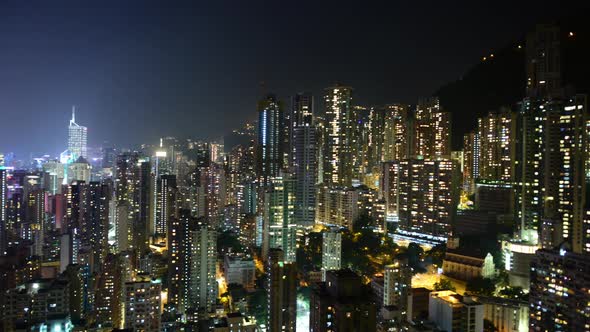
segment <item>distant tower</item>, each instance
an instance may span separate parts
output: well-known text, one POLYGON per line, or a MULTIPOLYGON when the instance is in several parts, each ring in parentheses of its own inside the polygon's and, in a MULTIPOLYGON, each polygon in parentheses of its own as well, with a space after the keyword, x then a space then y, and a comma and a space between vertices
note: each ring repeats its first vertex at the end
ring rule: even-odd
POLYGON ((336 86, 325 89, 324 101, 326 113, 324 133, 323 179, 326 184, 330 186, 350 186, 352 182, 351 132, 352 92, 352 87, 336 86))
POLYGON ((451 114, 442 110, 438 98, 427 98, 419 101, 415 114, 414 133, 414 138, 413 155, 420 156, 426 159, 445 159, 450 157, 451 143, 450 129, 451 127, 451 114))
POLYGON ((74 155, 76 159, 81 156, 87 159, 87 127, 82 126, 78 125, 75 121, 75 105, 72 108, 72 118, 69 123, 68 132, 68 150, 74 155))
POLYGON ((9 171, 0 165, 0 256, 4 256, 6 252, 7 244, 7 237, 6 233, 7 227, 7 208, 6 210, 7 202, 7 171, 9 171))
POLYGON ((270 94, 265 98, 258 102, 258 110, 259 118, 257 147, 258 151, 257 156, 257 171, 260 178, 266 186, 270 177, 278 176, 280 170, 283 166, 283 147, 284 147, 282 126, 283 122, 283 114, 282 105, 278 100, 275 95, 270 94))
POLYGON ((299 126, 294 128, 294 155, 293 162, 296 185, 295 202, 295 220, 299 229, 312 228, 315 220, 316 196, 317 170, 318 166, 317 151, 317 129, 313 126, 299 126))

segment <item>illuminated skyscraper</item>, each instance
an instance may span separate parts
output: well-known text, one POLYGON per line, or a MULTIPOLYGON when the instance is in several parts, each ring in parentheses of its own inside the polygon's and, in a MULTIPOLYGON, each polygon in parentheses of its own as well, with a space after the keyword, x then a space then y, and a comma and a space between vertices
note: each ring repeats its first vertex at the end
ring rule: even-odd
POLYGON ((588 290, 588 277, 590 273, 590 260, 587 254, 568 252, 565 247, 558 250, 552 250, 542 249, 537 251, 531 266, 531 284, 529 296, 530 326, 530 331, 584 331, 590 328, 590 294, 588 290))
POLYGON ((359 191, 352 188, 347 189, 337 188, 330 188, 322 185, 318 190, 316 209, 316 223, 335 226, 345 227, 352 230, 353 222, 359 215, 359 191))
POLYGON ((351 172, 351 184, 356 185, 362 182, 364 176, 368 171, 370 139, 370 109, 362 106, 353 106, 350 113, 350 117, 348 123, 348 129, 346 134, 346 138, 348 142, 350 154, 351 172))
POLYGON ((135 331, 154 332, 159 332, 161 328, 161 284, 159 280, 152 280, 149 276, 139 275, 134 281, 126 282, 124 292, 125 306, 125 328, 135 331))
POLYGON ((519 139, 517 143, 517 156, 516 181, 517 215, 521 238, 548 248, 552 248, 567 239, 576 251, 582 249, 583 218, 586 190, 586 154, 588 137, 584 125, 586 121, 586 96, 577 95, 567 99, 537 100, 525 99, 522 103, 518 119, 519 139))
POLYGON ((408 106, 399 104, 392 104, 382 107, 375 107, 371 109, 370 116, 369 155, 369 167, 378 167, 380 162, 405 159, 409 156, 409 147, 408 142, 409 138, 408 123, 408 106))
POLYGON ((284 141, 283 114, 282 104, 278 100, 275 95, 270 94, 265 98, 258 102, 258 112, 259 118, 257 144, 257 173, 263 184, 267 184, 270 177, 278 176, 280 171, 283 166, 284 154, 284 141))
POLYGON ((217 232, 205 226, 203 226, 192 232, 192 237, 190 279, 190 307, 197 309, 204 309, 208 312, 212 309, 216 302, 218 294, 218 285, 216 279, 217 255, 217 232))
POLYGON ((516 120, 515 116, 510 109, 502 109, 498 112, 491 112, 486 116, 478 119, 478 137, 480 141, 478 163, 478 176, 477 178, 490 181, 500 181, 509 182, 513 180, 515 169, 515 148, 516 120))
POLYGON ((152 234, 150 232, 150 225, 153 200, 152 196, 153 192, 152 187, 154 183, 152 172, 152 166, 150 161, 146 158, 139 161, 138 184, 138 191, 137 195, 138 199, 138 209, 137 218, 134 226, 135 238, 135 242, 134 246, 138 251, 139 254, 145 254, 149 249, 149 238, 152 234))
POLYGON ((390 190, 397 188, 398 192, 391 192, 393 202, 398 201, 400 231, 411 236, 425 236, 436 241, 443 241, 452 235, 451 220, 454 209, 455 199, 452 192, 452 182, 453 162, 449 160, 432 160, 410 159, 399 162, 399 183, 392 185, 390 190))
POLYGON ((544 132, 546 124, 546 109, 543 102, 526 99, 521 102, 518 117, 518 138, 516 147, 517 153, 516 184, 517 222, 520 238, 533 243, 538 243, 538 233, 543 210, 544 189, 545 149, 545 137, 544 132))
POLYGON ((156 214, 155 233, 163 235, 167 234, 169 222, 175 211, 175 200, 177 188, 176 179, 176 175, 161 175, 157 182, 157 189, 156 214))
POLYGON ((399 160, 409 157, 408 115, 408 106, 399 104, 391 104, 385 106, 384 126, 383 158, 382 161, 399 160))
POLYGON ((325 90, 324 102, 325 108, 325 114, 323 168, 323 177, 324 183, 330 186, 352 186, 352 159, 351 142, 352 136, 351 132, 352 128, 351 122, 352 118, 352 88, 336 85, 325 90))
POLYGON ((408 297, 411 291, 411 285, 412 271, 408 263, 408 258, 395 258, 393 264, 385 266, 384 275, 384 299, 383 306, 396 306, 405 315, 408 308, 408 297))
POLYGON ((84 244, 89 244, 93 252, 95 266, 92 267, 92 271, 98 270, 98 268, 105 259, 109 249, 108 240, 108 233, 109 227, 108 223, 109 205, 111 198, 112 187, 107 184, 102 184, 98 182, 91 182, 85 187, 87 192, 85 196, 86 202, 84 209, 84 221, 81 225, 81 239, 84 244))
POLYGON ((326 231, 322 233, 322 280, 325 281, 326 273, 328 271, 341 269, 341 233, 337 231, 333 230, 334 231, 326 231))
MULTIPOLYGON (((585 126, 587 115, 587 101, 585 95, 578 95, 559 102, 553 101, 547 104, 546 127, 544 133, 546 146, 545 150, 544 193, 543 226, 548 225, 553 233, 550 238, 542 237, 541 244, 545 247, 552 248, 558 245, 564 240, 568 240, 575 252, 582 252, 583 244, 583 226, 584 210, 586 202, 586 158, 587 134, 585 126)), ((541 226, 541 234, 549 234, 545 231, 541 226)))
POLYGON ((438 98, 429 98, 420 100, 416 110, 414 122, 414 134, 413 155, 429 159, 450 158, 451 150, 451 114, 442 110, 438 98))
POLYGON ((399 211, 400 197, 399 192, 400 178, 400 164, 398 161, 382 162, 382 175, 380 181, 380 189, 382 197, 385 202, 385 212, 388 219, 395 222, 399 222, 399 211))
POLYGON ((295 131, 297 127, 307 127, 312 126, 313 122, 314 106, 314 96, 308 93, 298 93, 291 97, 291 104, 288 112, 285 112, 284 124, 285 134, 284 138, 285 146, 285 154, 288 160, 284 165, 292 166, 294 161, 296 145, 295 138, 295 131))
POLYGON ((87 158, 87 127, 82 126, 78 125, 75 121, 75 105, 72 109, 72 118, 69 123, 68 132, 68 150, 75 156, 74 159, 81 157, 87 158))
POLYGON ((316 199, 317 167, 318 163, 317 154, 317 129, 313 126, 299 126, 294 129, 294 163, 293 161, 295 180, 296 182, 295 187, 296 191, 295 196, 295 222, 300 229, 313 227, 315 217, 316 199))
POLYGON ((463 167, 462 171, 463 177, 463 190, 472 194, 475 190, 475 183, 478 178, 480 173, 480 153, 481 145, 479 133, 471 132, 464 135, 463 156, 463 167))
POLYGON ((118 255, 109 254, 106 258, 100 275, 97 278, 95 292, 95 302, 94 307, 96 311, 97 319, 97 323, 102 324, 109 324, 115 328, 123 328, 124 321, 125 289, 125 283, 131 276, 129 268, 129 257, 125 254, 116 254, 118 255))
POLYGON ((180 209, 177 216, 171 217, 167 237, 169 261, 168 264, 168 282, 169 288, 168 301, 181 313, 185 313, 189 307, 190 293, 191 258, 192 236, 191 228, 195 221, 191 215, 191 211, 187 209, 180 209))
POLYGON ((4 166, 0 166, 0 256, 4 256, 6 253, 8 237, 7 236, 7 194, 8 196, 7 187, 7 170, 4 166))
POLYGON ((268 256, 268 252, 273 248, 278 248, 283 250, 283 260, 286 262, 295 262, 296 248, 296 235, 297 225, 294 218, 295 206, 295 183, 292 179, 281 177, 271 178, 271 185, 265 194, 263 219, 264 217, 263 246, 262 250, 265 260, 268 256))

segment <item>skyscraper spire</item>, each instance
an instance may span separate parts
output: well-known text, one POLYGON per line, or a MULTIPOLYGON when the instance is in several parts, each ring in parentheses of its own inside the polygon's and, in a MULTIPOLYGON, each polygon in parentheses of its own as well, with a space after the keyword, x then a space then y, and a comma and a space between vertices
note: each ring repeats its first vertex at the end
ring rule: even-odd
POLYGON ((85 158, 87 157, 87 128, 76 123, 75 120, 75 110, 76 108, 74 104, 72 107, 72 117, 69 123, 68 132, 68 150, 74 155, 76 159, 81 156, 85 158))

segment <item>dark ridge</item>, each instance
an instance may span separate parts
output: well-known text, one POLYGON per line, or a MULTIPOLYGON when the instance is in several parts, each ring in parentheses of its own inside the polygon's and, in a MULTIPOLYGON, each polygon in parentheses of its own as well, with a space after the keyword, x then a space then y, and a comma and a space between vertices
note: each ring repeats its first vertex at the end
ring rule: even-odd
POLYGON ((442 87, 434 94, 440 98, 441 107, 452 113, 452 145, 454 150, 462 147, 463 134, 474 129, 478 118, 490 111, 505 106, 513 105, 524 97, 526 76, 525 69, 525 54, 524 41, 520 41, 512 44, 494 53, 492 58, 488 53, 486 60, 480 59, 479 63, 473 67, 459 80, 449 83, 442 87))
MULTIPOLYGON (((452 149, 460 149, 462 145, 463 135, 476 127, 477 118, 483 116, 489 111, 496 110, 503 106, 512 107, 525 96, 526 71, 525 66, 525 40, 524 36, 509 45, 495 52, 493 58, 488 54, 485 61, 481 58, 461 79, 447 84, 438 89, 434 94, 440 98, 441 107, 452 113, 452 149)), ((565 37, 562 46, 563 84, 567 91, 578 93, 590 93, 590 25, 587 13, 581 13, 573 17, 568 17, 555 21, 561 28, 561 32, 565 37), (570 32, 574 33, 573 37, 568 36, 570 32)))

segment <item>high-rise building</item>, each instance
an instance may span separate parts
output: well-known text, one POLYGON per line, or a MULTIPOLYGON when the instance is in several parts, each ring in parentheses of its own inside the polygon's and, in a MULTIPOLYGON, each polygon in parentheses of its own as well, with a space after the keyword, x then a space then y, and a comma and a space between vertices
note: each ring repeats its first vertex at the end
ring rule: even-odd
POLYGON ((8 171, 4 166, 0 166, 0 256, 6 255, 8 237, 7 234, 7 224, 8 220, 7 211, 7 200, 8 196, 7 179, 7 175, 8 171))
POLYGON ((389 202, 396 202, 398 211, 400 232, 412 236, 426 237, 436 241, 444 241, 452 234, 451 223, 456 201, 452 189, 453 175, 453 162, 449 160, 433 160, 410 159, 399 162, 398 166, 392 166, 389 170, 394 172, 398 169, 398 176, 394 174, 390 175, 389 181, 399 181, 390 185, 389 202))
POLYGON ((323 138, 324 151, 322 161, 323 159, 323 182, 329 186, 352 186, 352 153, 351 149, 352 127, 352 88, 343 86, 336 85, 325 90, 324 100, 325 110, 325 122, 323 138))
POLYGON ((588 290, 588 276, 590 276, 590 259, 587 254, 570 252, 563 247, 558 250, 552 250, 542 249, 537 251, 531 266, 531 284, 529 296, 530 326, 530 331, 583 331, 590 329, 590 294, 588 290))
POLYGON ((294 155, 293 162, 295 179, 296 183, 295 186, 296 190, 295 197, 295 221, 299 229, 309 229, 314 225, 316 204, 316 200, 317 166, 318 162, 317 155, 317 129, 313 126, 298 126, 294 128, 293 142, 294 140, 293 149, 294 155))
POLYGON ((463 167, 462 171, 463 177, 463 190, 469 193, 475 192, 476 182, 480 175, 480 156, 481 144, 480 137, 478 132, 471 132, 464 135, 463 146, 463 167))
POLYGON ((426 159, 431 159, 450 158, 451 152, 451 114, 442 110, 438 98, 427 98, 419 101, 415 114, 414 125, 414 132, 413 155, 422 157, 426 159))
POLYGON ((384 289, 383 306, 395 306, 404 316, 408 309, 408 296, 410 295, 411 287, 412 270, 408 263, 408 258, 395 258, 393 264, 385 266, 384 275, 384 289))
POLYGON ((270 179, 270 188, 265 192, 263 217, 264 219, 263 244, 262 250, 263 258, 267 259, 269 250, 275 248, 282 249, 284 255, 283 260, 290 263, 295 262, 296 248, 296 235, 297 225, 294 218, 295 206, 295 180, 284 177, 275 177, 270 179))
POLYGON ((309 93, 298 93, 291 97, 291 103, 288 112, 285 112, 284 123, 285 134, 284 138, 285 144, 285 153, 287 157, 287 163, 284 164, 292 167, 294 160, 296 151, 295 130, 299 127, 308 127, 313 125, 314 105, 314 96, 309 93))
POLYGON ((480 143, 478 148, 479 156, 477 160, 479 164, 477 178, 489 181, 501 181, 509 183, 514 180, 515 166, 515 147, 516 121, 515 114, 509 109, 504 108, 497 112, 491 112, 486 116, 478 119, 478 136, 480 143))
POLYGON ((270 177, 278 176, 280 171, 283 166, 284 154, 284 144, 283 111, 283 107, 274 94, 269 94, 258 103, 258 113, 259 117, 257 143, 257 173, 263 184, 267 183, 270 177))
POLYGON ((189 307, 191 267, 192 225, 196 222, 191 215, 191 211, 187 209, 179 209, 178 215, 171 217, 168 229, 167 242, 169 259, 168 266, 168 283, 169 289, 168 298, 168 302, 173 306, 181 313, 185 313, 189 307))
POLYGON ((204 226, 202 226, 192 232, 191 260, 190 283, 190 307, 199 310, 204 309, 208 312, 212 309, 216 302, 218 293, 218 285, 216 279, 217 255, 217 235, 216 231, 204 226))
POLYGON ((527 76, 526 89, 527 97, 538 98, 555 97, 561 95, 563 86, 562 68, 563 62, 562 34, 561 30, 557 25, 549 24, 538 24, 535 29, 529 32, 526 37, 526 66, 527 76))
POLYGON ((409 150, 408 109, 407 105, 397 104, 391 104, 383 107, 372 107, 370 113, 370 127, 368 159, 368 167, 372 168, 379 167, 380 162, 405 159, 409 157, 409 150))
POLYGON ((265 267, 267 276, 266 284, 268 300, 268 315, 267 324, 269 332, 281 332, 279 331, 294 332, 296 329, 296 315, 297 311, 296 300, 296 289, 297 285, 296 268, 294 263, 286 262, 282 249, 270 249, 265 267))
POLYGON ((359 191, 353 188, 346 189, 338 188, 329 188, 325 186, 320 186, 318 189, 316 209, 316 223, 335 226, 345 227, 352 230, 353 223, 359 215, 359 191))
POLYGON ((540 222, 543 213, 544 185, 545 153, 544 134, 546 114, 545 107, 542 102, 538 102, 530 99, 525 99, 520 104, 518 119, 517 163, 519 165, 516 169, 516 204, 517 224, 519 228, 520 238, 536 244, 538 240, 538 234, 540 222))
POLYGON ((138 184, 138 210, 136 222, 134 224, 135 241, 134 246, 139 254, 145 254, 149 249, 149 237, 154 234, 151 231, 152 210, 154 207, 152 206, 153 200, 152 196, 153 192, 152 187, 154 183, 152 172, 152 166, 150 161, 146 159, 143 160, 139 161, 138 184))
POLYGON ((588 138, 585 126, 587 115, 587 101, 585 95, 577 95, 549 108, 546 117, 545 140, 544 197, 543 219, 541 229, 541 245, 550 248, 555 247, 565 240, 570 242, 574 251, 581 252, 583 245, 583 226, 584 210, 586 202, 586 150, 588 143, 588 138), (548 224, 550 231, 545 229, 548 224))
POLYGON ((125 282, 131 279, 129 256, 125 253, 115 255, 109 254, 105 259, 101 273, 98 277, 95 286, 95 301, 94 306, 96 313, 96 321, 100 324, 109 324, 115 328, 124 328, 125 282))
POLYGON ((361 331, 372 332, 376 331, 376 306, 372 300, 370 291, 365 291, 360 277, 350 270, 339 270, 326 272, 326 282, 317 283, 312 289, 310 303, 310 332, 343 331, 361 331))
POLYGON ((156 193, 157 197, 155 210, 156 211, 155 234, 167 234, 169 222, 170 218, 175 214, 175 204, 177 188, 176 177, 175 175, 161 175, 157 182, 157 191, 156 193))
POLYGON ((400 104, 391 104, 385 106, 384 126, 383 127, 384 131, 383 154, 383 161, 394 160, 400 160, 409 157, 409 145, 408 122, 408 106, 400 104))
POLYGON ((125 251, 133 248, 135 235, 133 228, 139 214, 139 157, 137 153, 125 153, 117 156, 115 166, 115 179, 114 183, 116 211, 116 228, 119 250, 125 251))
POLYGON ((349 150, 349 156, 351 167, 351 172, 350 176, 351 180, 351 185, 355 186, 363 182, 365 173, 369 173, 369 159, 368 159, 370 148, 370 109, 362 106, 353 106, 350 113, 350 117, 348 123, 348 131, 346 134, 346 138, 348 142, 349 150))
POLYGON ((582 246, 583 218, 586 190, 586 153, 588 142, 588 137, 585 131, 587 101, 585 96, 577 95, 566 99, 538 100, 526 99, 521 103, 521 110, 518 117, 519 139, 517 143, 517 162, 519 166, 516 170, 516 215, 520 232, 520 238, 534 244, 539 243, 544 247, 550 248, 556 246, 564 240, 568 240, 578 251, 582 246))
POLYGON ((382 162, 382 168, 380 182, 380 194, 385 204, 385 213, 388 220, 395 222, 399 222, 399 213, 400 197, 399 192, 400 178, 400 163, 397 161, 382 162))
POLYGON ((86 311, 88 302, 89 286, 87 280, 88 271, 87 267, 80 265, 69 265, 66 270, 65 276, 68 281, 69 295, 69 312, 74 323, 80 323, 87 313, 86 311))
POLYGON ((91 246, 93 255, 95 256, 94 261, 95 266, 92 267, 92 271, 98 270, 101 263, 105 259, 109 249, 108 238, 109 225, 108 222, 109 209, 112 187, 106 183, 94 182, 90 182, 87 187, 86 204, 84 222, 82 225, 81 234, 82 242, 91 246))
POLYGON ((83 126, 78 125, 75 120, 75 105, 72 109, 72 118, 69 122, 68 133, 68 149, 74 157, 73 159, 75 160, 79 157, 88 158, 87 149, 87 128, 83 126))
POLYGON ((139 275, 132 281, 125 283, 125 328, 135 331, 153 332, 157 332, 161 331, 161 284, 159 280, 152 280, 151 277, 144 275, 139 275))
POLYGON ((341 254, 342 250, 341 246, 342 242, 341 237, 341 233, 332 229, 331 231, 326 231, 322 233, 322 280, 325 281, 327 271, 336 270, 341 270, 341 254))

